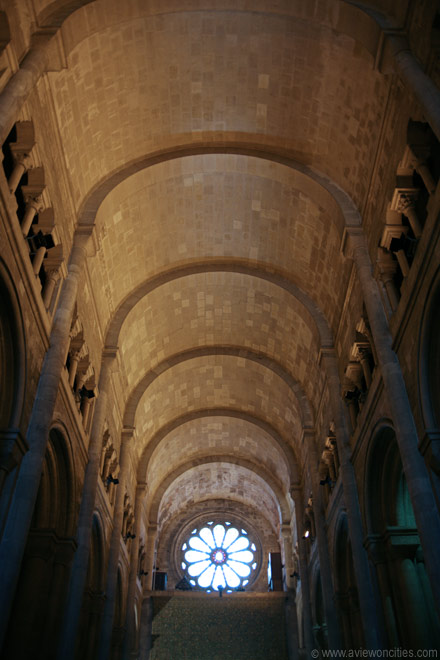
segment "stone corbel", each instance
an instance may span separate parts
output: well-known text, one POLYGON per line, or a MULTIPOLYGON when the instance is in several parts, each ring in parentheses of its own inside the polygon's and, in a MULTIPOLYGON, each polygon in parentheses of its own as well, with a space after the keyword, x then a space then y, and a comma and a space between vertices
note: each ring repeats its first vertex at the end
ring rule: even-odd
POLYGON ((353 383, 356 388, 360 390, 364 389, 363 388, 362 379, 363 372, 361 364, 357 361, 353 360, 350 360, 345 370, 345 375, 349 382, 353 383))
POLYGON ((75 393, 75 399, 77 403, 78 409, 80 409, 82 398, 81 394, 81 390, 85 383, 91 375, 90 370, 91 366, 88 354, 84 355, 86 356, 80 358, 77 365, 77 373, 75 393))
POLYGON ((8 183, 11 194, 14 194, 21 179, 24 173, 29 170, 35 165, 31 153, 35 144, 34 131, 33 125, 31 121, 16 122, 17 141, 9 145, 14 162, 14 168, 9 178, 8 183))
POLYGON ((419 239, 422 233, 422 229, 417 215, 415 206, 419 195, 419 189, 414 187, 412 180, 412 176, 397 176, 397 184, 393 194, 392 200, 390 206, 390 210, 402 213, 407 217, 413 232, 416 239, 419 239))
POLYGON ((356 341, 353 345, 351 353, 353 358, 361 364, 362 369, 367 389, 371 386, 372 378, 369 357, 371 354, 371 347, 368 341, 356 341))
POLYGON ((384 228, 380 244, 385 249, 396 254, 396 257, 404 277, 408 276, 409 270, 409 264, 404 250, 402 244, 402 236, 405 237, 409 229, 401 224, 387 223, 384 228))
POLYGON ((332 489, 336 481, 336 473, 335 466, 334 457, 332 449, 326 447, 323 451, 321 457, 318 470, 319 472, 320 485, 324 485, 328 484, 332 489))
POLYGON ((89 418, 92 402, 96 398, 97 394, 97 389, 95 385, 94 376, 92 376, 86 381, 80 391, 81 401, 80 405, 80 409, 83 419, 83 425, 86 430, 88 425, 89 418))

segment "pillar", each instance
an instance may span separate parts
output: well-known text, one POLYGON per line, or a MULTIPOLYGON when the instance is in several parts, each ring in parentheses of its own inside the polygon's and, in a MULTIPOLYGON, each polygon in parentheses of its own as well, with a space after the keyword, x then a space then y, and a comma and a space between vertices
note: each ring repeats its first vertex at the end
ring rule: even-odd
POLYGON ((369 355, 370 353, 368 348, 364 347, 360 347, 358 350, 359 358, 362 368, 367 389, 369 389, 371 385, 372 381, 372 376, 369 361, 369 355))
POLYGON ((399 209, 408 219, 410 225, 414 235, 416 239, 420 238, 422 233, 422 229, 416 212, 415 204, 416 200, 415 195, 401 195, 399 209))
POLYGON ((81 411, 83 422, 83 426, 85 431, 87 432, 88 428, 89 417, 91 408, 92 400, 93 397, 84 396, 82 400, 81 411))
POLYGON ((139 653, 138 657, 144 660, 149 660, 152 642, 153 607, 152 597, 149 594, 144 597, 142 604, 140 622, 140 638, 139 653))
POLYGON ((340 649, 342 646, 338 619, 335 606, 332 579, 332 570, 328 545, 325 519, 322 500, 322 486, 319 485, 318 464, 317 455, 314 443, 315 442, 314 433, 304 431, 304 436, 311 480, 314 506, 313 508, 319 559, 323 599, 328 635, 329 649, 340 649))
POLYGON ((292 532, 290 524, 281 524, 281 532, 283 543, 284 567, 285 578, 286 588, 290 589, 291 586, 290 581, 290 575, 293 570, 292 532))
POLYGON ((434 83, 424 72, 421 66, 417 61, 411 52, 408 45, 404 39, 389 35, 389 41, 393 54, 393 58, 396 72, 409 89, 416 97, 422 108, 426 118, 437 138, 440 142, 440 92, 434 83))
POLYGON ((56 284, 59 278, 59 268, 52 268, 46 271, 46 279, 42 294, 43 302, 47 311, 48 309, 49 311, 52 299, 56 284))
POLYGON ((36 277, 38 277, 40 270, 42 266, 45 255, 46 255, 47 249, 45 246, 40 246, 42 247, 39 247, 35 255, 32 263, 33 271, 36 277))
POLYGON ((15 161, 14 168, 8 180, 8 185, 10 193, 14 194, 21 179, 23 175, 31 166, 31 160, 28 154, 23 153, 16 157, 15 161))
POLYGON ((98 386, 99 394, 95 405, 88 454, 88 462, 85 474, 77 530, 77 548, 70 578, 68 595, 61 632, 60 643, 57 657, 61 660, 74 660, 75 642, 79 624, 84 590, 86 584, 93 518, 99 473, 103 430, 107 408, 108 393, 111 385, 111 372, 117 349, 113 348, 106 348, 103 352, 102 362, 98 386))
POLYGON ((153 574, 155 559, 155 548, 158 529, 156 524, 149 524, 147 531, 146 556, 146 570, 147 574, 146 579, 146 590, 150 591, 154 588, 153 581, 153 574))
POLYGON ((69 265, 67 278, 64 282, 51 333, 49 347, 44 359, 27 433, 29 448, 22 461, 2 540, 0 546, 0 646, 3 640, 20 571, 21 562, 31 522, 39 486, 44 459, 64 362, 77 292, 78 282, 86 257, 86 246, 89 236, 88 232, 77 231, 75 235, 69 265))
POLYGON ((401 270, 403 277, 407 277, 409 273, 410 268, 409 265, 406 255, 403 249, 400 249, 395 252, 397 260, 401 270))
POLYGON ((299 660, 299 648, 298 625, 295 597, 295 593, 292 589, 288 589, 285 605, 286 628, 287 632, 287 642, 288 656, 289 660, 299 660))
POLYGON ((357 425, 358 407, 356 399, 354 397, 354 391, 346 389, 343 393, 343 398, 348 410, 350 421, 351 427, 353 431, 355 430, 357 425))
POLYGON ((382 648, 379 632, 380 628, 377 617, 376 605, 368 560, 363 544, 364 535, 355 474, 353 466, 350 459, 351 453, 349 438, 342 400, 339 394, 341 388, 336 357, 333 349, 321 349, 321 355, 328 382, 328 387, 332 411, 334 416, 336 437, 340 466, 340 471, 347 514, 348 527, 352 548, 353 561, 359 597, 362 622, 366 647, 370 649, 382 648))
MULTIPOLYGON (((26 208, 24 216, 21 225, 22 232, 24 237, 27 237, 36 214, 41 212, 44 208, 41 195, 29 195, 26 199, 26 208)), ((10 187, 13 176, 12 174, 9 182, 10 187)), ((21 173, 19 177, 16 186, 22 175, 21 173)))
POLYGON ((135 641, 133 637, 134 623, 134 610, 136 590, 136 584, 138 576, 138 558, 140 538, 140 533, 143 505, 147 483, 143 482, 137 484, 134 515, 135 515, 135 525, 134 530, 135 538, 132 542, 130 556, 130 569, 126 608, 125 636, 123 646, 122 660, 129 660, 130 653, 133 649, 135 641))
POLYGON ((80 353, 79 351, 75 351, 71 354, 70 358, 69 375, 69 384, 72 389, 73 389, 77 371, 78 365, 80 358, 80 353))
POLYGON ((311 651, 315 648, 312 619, 309 581, 307 561, 307 553, 303 536, 304 532, 302 514, 304 506, 301 487, 293 487, 290 492, 295 504, 295 515, 297 530, 299 557, 299 567, 303 608, 304 639, 307 657, 311 657, 311 651))
POLYGON ((440 520, 426 465, 418 447, 418 436, 399 361, 392 347, 392 339, 376 282, 373 277, 370 257, 362 230, 356 229, 349 230, 351 249, 363 295, 377 354, 391 417, 393 421, 403 467, 424 554, 426 567, 429 577, 437 610, 440 614, 440 562, 438 562, 438 549, 440 545, 440 520))
POLYGON ((397 309, 399 302, 399 295, 394 280, 397 268, 396 264, 392 257, 391 253, 383 248, 379 247, 378 252, 377 264, 378 270, 378 276, 384 285, 385 289, 392 312, 393 312, 397 309))
POLYGON ((421 177, 427 190, 430 195, 434 194, 436 189, 436 185, 431 173, 430 169, 425 159, 420 158, 416 158, 414 165, 417 172, 421 177))
POLYGON ((131 428, 122 430, 120 457, 120 465, 119 482, 117 490, 114 511, 113 528, 110 543, 109 555, 107 567, 107 577, 105 594, 106 596, 102 620, 100 639, 98 653, 98 660, 108 660, 110 655, 116 594, 118 565, 120 550, 121 534, 124 511, 124 500, 130 455, 129 448, 134 429, 131 428))
POLYGON ((37 40, 34 39, 32 47, 21 63, 19 69, 11 78, 0 95, 0 145, 4 142, 16 121, 22 107, 46 68, 47 62, 48 48, 52 35, 40 35, 37 40))
POLYGON ((387 568, 387 554, 381 538, 377 535, 370 535, 367 539, 366 546, 368 549, 369 556, 376 569, 377 580, 380 593, 386 634, 388 639, 388 643, 391 647, 395 647, 399 646, 399 636, 398 629, 393 602, 393 596, 387 568))

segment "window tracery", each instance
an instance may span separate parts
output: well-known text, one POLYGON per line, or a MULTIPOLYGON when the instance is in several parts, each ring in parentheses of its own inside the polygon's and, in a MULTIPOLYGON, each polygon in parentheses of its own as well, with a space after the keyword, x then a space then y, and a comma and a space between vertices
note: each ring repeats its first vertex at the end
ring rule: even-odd
POLYGON ((229 522, 215 523, 211 521, 193 529, 190 536, 183 544, 181 548, 182 556, 181 568, 185 571, 191 585, 202 589, 219 591, 223 589, 230 590, 241 590, 248 584, 252 575, 257 568, 258 562, 256 558, 257 548, 245 529, 239 529, 229 522))

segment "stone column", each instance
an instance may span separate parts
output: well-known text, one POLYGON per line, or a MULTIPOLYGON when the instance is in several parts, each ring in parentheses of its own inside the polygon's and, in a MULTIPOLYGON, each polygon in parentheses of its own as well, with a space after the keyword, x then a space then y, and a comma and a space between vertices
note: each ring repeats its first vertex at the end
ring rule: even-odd
POLYGON ((40 270, 42 266, 45 255, 46 255, 47 249, 45 246, 40 246, 42 247, 39 247, 35 255, 32 263, 33 271, 35 276, 38 277, 40 270))
POLYGON ((403 249, 400 249, 395 252, 397 260, 401 270, 403 277, 407 277, 409 273, 410 269, 409 263, 405 253, 403 249))
POLYGON ((53 303, 53 296, 56 284, 60 277, 64 274, 65 268, 64 263, 63 248, 61 244, 58 244, 50 249, 45 259, 44 265, 45 269, 46 279, 43 289, 42 294, 43 301, 46 308, 49 311, 53 303))
POLYGON ((288 656, 289 660, 299 660, 299 648, 298 625, 295 597, 295 593, 292 589, 288 589, 285 605, 285 611, 287 635, 287 640, 288 656))
POLYGON ((392 348, 392 339, 376 283, 373 277, 370 257, 362 230, 356 229, 349 230, 351 249, 362 291, 375 345, 389 408, 394 425, 399 450, 424 554, 426 567, 430 580, 437 609, 440 614, 440 563, 438 559, 438 549, 440 545, 440 520, 426 465, 418 447, 418 436, 400 365, 397 356, 392 348))
POLYGON ((15 161, 14 168, 8 180, 8 185, 10 193, 14 194, 21 179, 23 175, 31 166, 31 160, 29 154, 25 153, 21 153, 15 157, 15 161))
POLYGON ((69 376, 69 386, 73 389, 74 384, 76 376, 78 365, 80 358, 80 352, 81 351, 77 350, 72 353, 70 357, 69 376))
POLYGON ((348 410, 352 431, 356 430, 357 422, 358 408, 356 400, 354 398, 354 391, 346 389, 343 392, 343 398, 348 410))
POLYGON ((118 564, 120 551, 121 534, 124 511, 124 500, 129 463, 130 454, 129 450, 130 442, 134 432, 133 428, 124 428, 122 432, 120 455, 120 464, 119 483, 116 494, 116 500, 114 510, 113 526, 110 544, 107 572, 106 590, 105 591, 106 599, 104 607, 98 653, 98 660, 108 660, 111 646, 114 614, 116 593, 118 564))
POLYGON ((393 259, 391 253, 384 248, 379 247, 378 250, 377 266, 378 270, 378 276, 384 284, 385 289, 392 312, 393 312, 397 309, 399 302, 399 295, 394 280, 397 269, 397 264, 393 259))
POLYGON ((429 167, 426 161, 427 155, 426 158, 416 158, 414 164, 415 169, 422 179, 427 190, 430 195, 434 194, 436 189, 436 185, 432 175, 429 167))
POLYGON ((140 641, 138 658, 144 660, 149 660, 150 655, 152 640, 153 609, 153 603, 151 595, 148 594, 144 597, 141 608, 140 627, 140 641))
POLYGON ((422 234, 422 229, 417 215, 415 206, 418 193, 418 190, 416 193, 406 194, 401 194, 399 197, 398 211, 402 213, 407 217, 412 230, 414 235, 416 239, 420 238, 422 234))
POLYGON ((369 389, 371 385, 372 381, 372 377, 370 365, 369 361, 370 351, 369 347, 362 345, 361 346, 359 342, 357 345, 357 351, 360 362, 362 368, 367 389, 369 389))
POLYGON ((382 540, 380 536, 376 534, 370 534, 365 543, 370 559, 375 566, 379 593, 383 610, 383 619, 388 642, 391 647, 399 646, 399 637, 398 630, 393 603, 393 596, 387 568, 387 554, 382 540))
POLYGON ((45 454, 63 367, 77 292, 78 282, 86 257, 86 246, 89 236, 89 231, 85 232, 77 231, 74 238, 67 277, 64 282, 50 337, 50 344, 44 359, 27 433, 29 450, 23 458, 0 547, 0 647, 3 640, 20 570, 21 562, 37 496, 45 454))
POLYGON ((48 309, 49 311, 51 303, 56 284, 60 276, 59 269, 55 267, 48 270, 46 270, 46 281, 43 290, 42 294, 43 302, 47 311, 48 309))
POLYGON ((153 575, 155 555, 155 547, 158 530, 157 524, 149 524, 147 531, 146 556, 146 573, 147 571, 146 580, 146 590, 150 591, 154 588, 153 581, 153 575))
POLYGON ((403 38, 396 36, 389 35, 388 37, 391 48, 393 52, 393 58, 396 72, 407 86, 411 92, 413 92, 421 106, 424 114, 427 120, 438 140, 440 140, 440 92, 434 83, 424 72, 422 68, 411 52, 407 43, 403 38))
POLYGON ((137 484, 135 506, 135 525, 134 529, 135 537, 132 542, 130 556, 130 569, 126 608, 125 635, 123 646, 122 660, 129 660, 130 654, 134 645, 134 641, 132 633, 134 629, 134 611, 136 588, 136 583, 138 576, 138 558, 143 505, 147 484, 143 482, 137 484))
POLYGON ((31 49, 21 63, 18 71, 11 77, 0 96, 0 145, 4 142, 16 121, 20 111, 36 84, 41 75, 44 73, 47 64, 48 46, 53 34, 39 36, 34 42, 31 49))
POLYGON ((322 486, 319 485, 318 462, 316 450, 314 444, 315 440, 314 433, 304 429, 304 441, 306 448, 314 504, 313 508, 320 567, 322 589, 325 617, 327 625, 329 649, 338 649, 342 648, 342 643, 340 633, 338 620, 335 607, 333 586, 332 581, 332 571, 326 530, 326 526, 322 498, 322 486))
POLYGON ((85 396, 82 400, 81 412, 83 421, 83 426, 87 434, 89 418, 91 408, 92 400, 93 397, 85 396))
POLYGON ((364 535, 355 474, 353 466, 350 459, 351 453, 349 438, 342 400, 339 394, 341 388, 336 357, 333 349, 321 349, 321 355, 322 361, 326 372, 331 405, 335 423, 335 430, 340 466, 340 471, 347 514, 349 532, 352 548, 353 561, 357 584, 362 622, 366 647, 370 649, 382 648, 379 632, 380 628, 377 617, 376 604, 372 584, 368 559, 363 544, 364 535))
POLYGON ((303 608, 304 640, 307 656, 311 658, 311 652, 315 646, 313 632, 313 627, 311 609, 310 591, 307 560, 307 554, 303 536, 304 532, 302 514, 304 506, 303 500, 302 491, 299 487, 291 487, 291 495, 295 505, 295 516, 297 529, 299 558, 299 567, 303 608))
POLYGON ((57 657, 61 660, 74 660, 75 642, 79 624, 84 590, 86 584, 93 518, 99 473, 103 430, 107 408, 108 395, 111 385, 111 376, 112 366, 117 352, 117 348, 105 348, 103 354, 98 388, 99 393, 94 410, 93 420, 88 453, 88 462, 85 474, 77 530, 77 548, 70 577, 68 597, 61 632, 60 643, 57 657))
POLYGON ((281 524, 281 534, 283 542, 284 566, 285 580, 286 588, 289 590, 291 587, 291 580, 290 575, 293 570, 292 530, 291 529, 290 524, 281 524))
MULTIPOLYGON (((40 213, 44 207, 41 195, 37 195, 28 195, 26 199, 26 208, 24 216, 21 225, 22 232, 24 237, 28 235, 33 221, 37 213, 40 213)), ((9 185, 11 185, 11 181, 10 179, 9 185)), ((21 173, 18 181, 22 175, 21 173)))

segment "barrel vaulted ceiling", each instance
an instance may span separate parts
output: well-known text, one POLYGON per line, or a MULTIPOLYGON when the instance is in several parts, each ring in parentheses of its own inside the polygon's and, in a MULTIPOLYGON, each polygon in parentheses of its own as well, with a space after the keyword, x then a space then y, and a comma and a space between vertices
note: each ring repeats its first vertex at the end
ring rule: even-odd
MULTIPOLYGON (((300 481, 304 460, 303 431, 332 416, 322 406, 328 394, 319 349, 336 346, 336 337, 350 331, 340 327, 348 290, 353 286, 352 264, 341 252, 345 223, 341 198, 361 210, 367 195, 390 88, 390 79, 374 65, 381 31, 375 22, 351 3, 340 0, 293 1, 199 0, 148 2, 138 0, 96 0, 82 6, 63 22, 61 33, 67 66, 50 72, 48 78, 80 225, 95 225, 83 288, 94 302, 102 345, 119 347, 120 414, 123 425, 135 428, 135 458, 139 480, 147 481, 149 521, 164 524, 199 502, 232 502, 259 511, 273 525, 289 519, 289 488, 300 481)), ((59 3, 34 0, 39 25, 49 24, 59 3)), ((369 4, 400 21, 400 10, 391 0, 369 4)))

